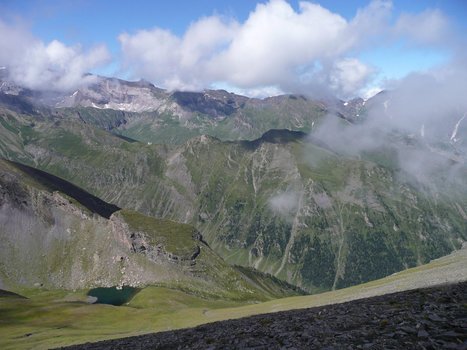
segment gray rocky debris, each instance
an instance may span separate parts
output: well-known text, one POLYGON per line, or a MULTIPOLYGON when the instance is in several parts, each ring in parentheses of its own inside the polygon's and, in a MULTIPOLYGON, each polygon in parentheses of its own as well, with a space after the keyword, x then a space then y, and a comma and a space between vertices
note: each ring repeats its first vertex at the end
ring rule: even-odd
POLYGON ((287 311, 213 323, 191 328, 73 346, 67 349, 232 349, 424 349, 467 349, 467 281, 432 288, 413 290, 309 309, 287 311))

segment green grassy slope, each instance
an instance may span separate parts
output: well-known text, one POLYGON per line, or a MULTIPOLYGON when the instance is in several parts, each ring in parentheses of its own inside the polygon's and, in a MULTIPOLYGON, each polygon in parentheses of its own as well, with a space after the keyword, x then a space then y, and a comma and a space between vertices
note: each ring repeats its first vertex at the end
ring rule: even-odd
POLYGON ((0 160, 0 238, 2 242, 0 249, 0 286, 16 290, 32 286, 53 289, 79 289, 97 286, 114 286, 121 285, 142 286, 156 284, 187 291, 202 296, 235 300, 264 300, 269 298, 301 293, 292 287, 271 280, 272 288, 265 288, 256 281, 271 279, 258 273, 253 279, 225 262, 204 243, 198 231, 190 225, 147 217, 137 212, 126 210, 110 205, 69 183, 41 171, 5 160, 0 160))
POLYGON ((252 305, 243 305, 238 302, 208 299, 178 291, 161 287, 148 287, 139 292, 128 305, 120 307, 105 305, 92 305, 85 303, 85 291, 70 292, 26 290, 21 292, 30 299, 0 296, 0 346, 4 349, 19 349, 34 348, 41 349, 167 330, 194 326, 204 323, 265 313, 301 308, 305 308, 341 302, 415 288, 419 288, 432 285, 467 280, 467 250, 463 249, 450 255, 416 268, 410 269, 383 279, 345 289, 314 295, 279 299, 252 305))
MULTIPOLYGON (((466 216, 467 202, 465 179, 456 187, 447 182, 428 188, 397 168, 397 159, 389 160, 377 152, 361 158, 336 153, 325 146, 286 131, 277 131, 279 137, 268 134, 254 142, 222 142, 208 135, 194 138, 180 146, 150 145, 126 141, 78 120, 64 119, 53 123, 36 121, 29 134, 38 136, 19 137, 17 143, 24 144, 22 151, 8 150, 5 155, 28 162, 71 181, 108 202, 154 216, 191 224, 198 228, 212 248, 231 264, 254 267, 314 292, 344 287, 382 277, 409 267, 421 264, 459 248, 467 238, 466 216)), ((25 117, 13 116, 11 126, 18 129, 32 123, 25 117)), ((457 167, 466 165, 452 164, 457 167)))

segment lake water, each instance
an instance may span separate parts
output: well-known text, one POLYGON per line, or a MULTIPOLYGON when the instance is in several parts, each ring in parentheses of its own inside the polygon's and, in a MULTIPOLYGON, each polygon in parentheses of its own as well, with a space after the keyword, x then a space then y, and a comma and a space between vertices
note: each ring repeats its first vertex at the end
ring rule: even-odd
POLYGON ((87 295, 98 299, 94 302, 97 304, 108 304, 116 306, 119 306, 129 302, 141 289, 127 286, 123 286, 123 288, 119 289, 116 287, 102 287, 91 289, 87 294, 87 295))

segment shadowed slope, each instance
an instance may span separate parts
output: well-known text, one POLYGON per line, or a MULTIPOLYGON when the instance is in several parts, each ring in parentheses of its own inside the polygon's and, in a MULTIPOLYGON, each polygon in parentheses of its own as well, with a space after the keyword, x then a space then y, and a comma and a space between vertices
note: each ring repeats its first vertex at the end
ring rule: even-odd
POLYGON ((22 164, 5 160, 4 161, 12 165, 16 168, 29 175, 52 191, 60 191, 73 198, 89 210, 109 219, 112 214, 120 209, 120 208, 112 204, 110 204, 104 201, 82 189, 56 176, 32 167, 22 164))

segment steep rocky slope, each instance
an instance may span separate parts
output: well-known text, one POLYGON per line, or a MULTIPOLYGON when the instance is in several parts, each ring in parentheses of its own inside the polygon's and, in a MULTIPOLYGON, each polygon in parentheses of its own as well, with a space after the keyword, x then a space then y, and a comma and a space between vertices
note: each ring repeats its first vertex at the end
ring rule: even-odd
POLYGON ((191 226, 149 217, 111 205, 67 182, 39 170, 0 159, 0 238, 2 242, 0 249, 0 287, 7 288, 43 287, 50 289, 81 289, 96 286, 141 286, 156 284, 187 290, 202 294, 235 299, 260 299, 296 293, 293 289, 254 272, 248 276, 227 264, 209 248, 198 231, 191 226))
POLYGON ((114 78, 110 78, 96 77, 96 82, 89 86, 83 87, 75 91, 71 94, 60 97, 59 101, 55 103, 54 107, 93 107, 99 109, 104 109, 121 110, 131 112, 139 112, 156 110, 164 103, 167 98, 167 93, 163 90, 157 88, 150 83, 142 80, 137 82, 129 82, 114 78))
MULTIPOLYGON (((195 137, 181 146, 149 145, 119 138, 78 119, 53 116, 33 118, 6 110, 2 125, 3 134, 12 140, 0 145, 3 155, 44 169, 71 181, 109 202, 155 216, 193 224, 200 230, 208 243, 230 263, 253 267, 314 291, 342 287, 378 278, 446 254, 460 247, 467 238, 466 220, 467 204, 465 177, 456 177, 456 181, 450 181, 451 171, 466 172, 463 163, 449 163, 436 174, 422 174, 439 180, 427 184, 398 166, 398 159, 381 152, 358 156, 338 152, 323 141, 307 138, 304 133, 272 130, 253 142, 222 142, 210 136, 195 137)), ((402 139, 400 148, 407 152, 418 148, 402 139)))
POLYGON ((306 349, 325 348, 376 349, 465 349, 467 342, 466 310, 467 294, 467 282, 434 288, 415 290, 339 304, 297 311, 288 311, 208 324, 189 329, 159 333, 68 347, 67 349, 138 349, 142 348, 167 349, 272 349, 295 348, 306 349))
POLYGON ((100 108, 79 105, 72 107, 54 109, 55 112, 67 117, 80 118, 87 122, 110 130, 114 133, 145 142, 157 143, 178 144, 182 143, 193 137, 205 134, 225 140, 254 139, 259 137, 268 130, 278 128, 284 128, 309 131, 313 129, 333 106, 324 102, 291 95, 280 96, 263 99, 252 99, 232 94, 225 91, 209 91, 200 92, 175 92, 169 95, 163 101, 155 100, 162 105, 155 111, 144 111, 136 113, 132 111, 100 108))
MULTIPOLYGON (((467 249, 461 249, 447 256, 433 261, 426 265, 406 270, 383 279, 352 287, 324 293, 304 296, 282 298, 254 304, 242 301, 229 301, 190 294, 180 291, 159 287, 149 287, 139 291, 125 307, 115 307, 99 304, 90 304, 83 302, 86 298, 84 291, 60 291, 26 290, 21 291, 28 299, 9 293, 4 297, 0 291, 0 347, 4 349, 47 349, 74 344, 126 337, 191 327, 212 322, 264 314, 270 319, 277 315, 277 325, 280 331, 294 319, 287 319, 283 325, 280 315, 273 313, 295 309, 306 309, 392 293, 412 289, 432 287, 441 283, 452 284, 467 280, 467 249)), ((248 320, 240 320, 235 323, 243 330, 251 329, 248 320)), ((312 322, 306 325, 320 333, 319 325, 312 322)), ((372 322, 364 315, 362 331, 372 322)), ((279 332, 276 339, 288 340, 288 334, 279 332)), ((215 325, 212 329, 219 332, 220 339, 225 339, 225 334, 215 325)), ((371 306, 370 302, 362 301, 363 305, 371 306)), ((426 329, 432 336, 438 334, 426 329)), ((168 337, 179 334, 170 332, 168 337)), ((256 338, 264 340, 259 333, 256 338)), ((133 348, 139 346, 132 341, 133 348)), ((219 323, 220 327, 224 327, 225 323, 219 323)), ((121 344, 126 344, 127 338, 121 344)), ((395 327, 408 325, 400 324, 395 327)), ((329 341, 335 340, 330 336, 329 341)), ((408 314, 403 312, 401 316, 408 314)))
POLYGON ((113 78, 93 77, 95 82, 90 85, 68 93, 34 91, 23 88, 0 76, 0 104, 14 102, 15 105, 30 106, 30 113, 39 109, 47 114, 55 114, 78 119, 111 130, 116 133, 145 142, 180 144, 192 137, 207 134, 224 140, 247 139, 255 139, 270 129, 285 128, 310 131, 322 118, 327 112, 337 112, 340 117, 351 120, 356 108, 336 99, 320 100, 297 95, 287 95, 271 97, 263 99, 245 97, 222 90, 208 90, 197 92, 174 91, 170 92, 160 89, 145 81, 131 82, 113 78))

